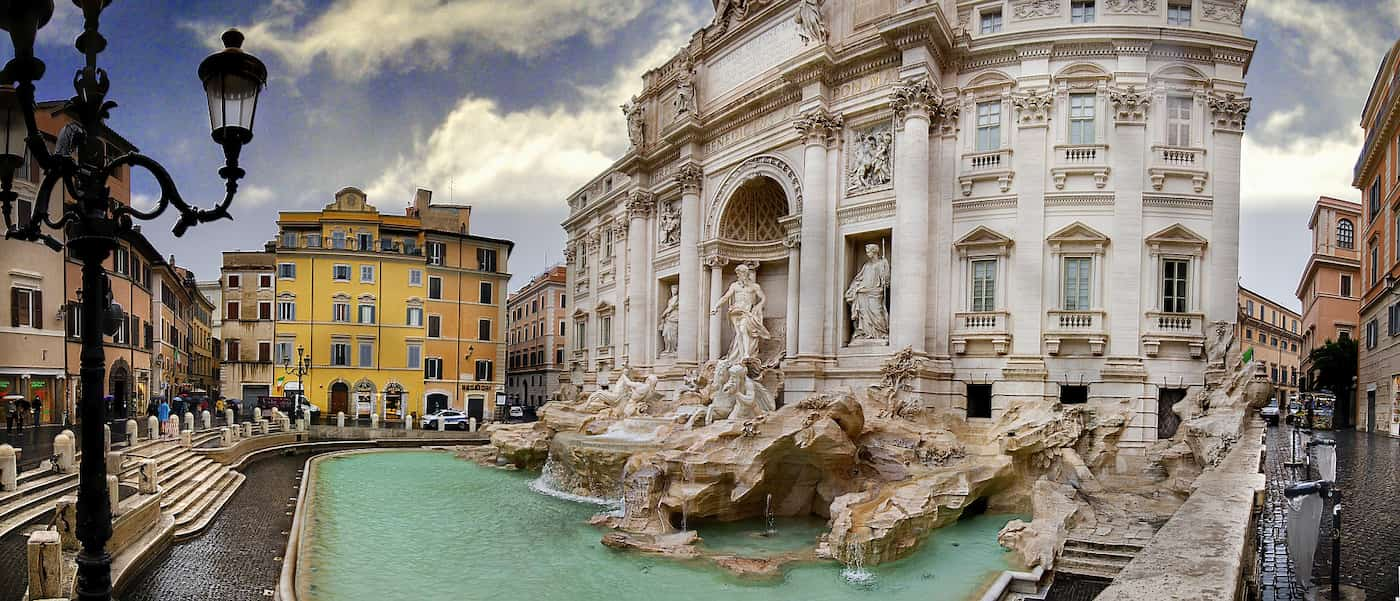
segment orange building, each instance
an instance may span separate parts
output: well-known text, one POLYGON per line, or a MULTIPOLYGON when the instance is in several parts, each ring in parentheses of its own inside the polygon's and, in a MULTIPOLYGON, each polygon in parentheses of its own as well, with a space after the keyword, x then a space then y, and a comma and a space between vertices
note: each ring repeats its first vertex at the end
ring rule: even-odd
POLYGON ((1365 132, 1365 143, 1355 166, 1353 185, 1362 191, 1364 228, 1357 241, 1362 251, 1361 263, 1362 293, 1359 312, 1362 328, 1359 355, 1356 424, 1358 429, 1400 436, 1400 290, 1395 286, 1400 274, 1400 187, 1400 141, 1396 138, 1400 130, 1400 40, 1385 55, 1361 115, 1361 126, 1365 132))
POLYGON ((1362 208, 1358 203, 1322 196, 1317 201, 1308 225, 1312 233, 1312 251, 1296 291, 1302 307, 1301 388, 1311 390, 1316 377, 1310 357, 1311 351, 1343 337, 1354 339, 1358 330, 1360 258, 1356 243, 1356 229, 1362 218, 1362 208))
POLYGON ((550 400, 560 387, 559 377, 566 371, 565 355, 567 344, 567 274, 565 265, 555 265, 537 276, 510 296, 507 302, 509 320, 507 333, 509 360, 506 380, 507 392, 513 404, 536 408, 550 400))

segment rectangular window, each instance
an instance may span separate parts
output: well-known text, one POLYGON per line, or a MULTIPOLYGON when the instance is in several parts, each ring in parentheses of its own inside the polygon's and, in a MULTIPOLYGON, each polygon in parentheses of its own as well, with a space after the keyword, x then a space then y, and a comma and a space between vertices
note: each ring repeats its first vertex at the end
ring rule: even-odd
POLYGON ((1365 338, 1366 349, 1374 349, 1378 343, 1378 322, 1375 318, 1366 323, 1365 338))
POLYGON ((277 306, 277 319, 280 321, 294 321, 296 318, 296 306, 294 301, 278 301, 277 306))
POLYGON ((1369 212, 1368 219, 1373 220, 1381 213, 1381 202, 1380 177, 1378 176, 1373 182, 1369 189, 1368 198, 1368 204, 1369 212))
POLYGON ((225 359, 236 362, 241 360, 240 355, 240 341, 236 339, 230 339, 225 341, 225 359))
POLYGON ((480 282, 480 303, 485 304, 491 304, 494 302, 493 297, 493 286, 491 282, 480 282))
POLYGON ((374 280, 375 268, 371 265, 360 265, 360 282, 365 283, 372 283, 374 280))
POLYGON ((1163 261, 1162 310, 1168 313, 1184 313, 1189 311, 1187 303, 1187 291, 1189 262, 1185 260, 1170 259, 1163 261))
POLYGON ((365 324, 371 324, 375 323, 375 306, 372 304, 365 304, 363 303, 358 305, 358 323, 365 324))
POLYGON ((306 235, 307 243, 307 248, 320 248, 322 244, 322 237, 320 233, 310 233, 306 235))
POLYGON ((1245 336, 1246 340, 1253 340, 1253 330, 1251 329, 1246 329, 1245 332, 1245 336))
POLYGON ((125 248, 118 247, 113 252, 113 259, 114 271, 119 274, 126 275, 129 273, 129 264, 128 253, 125 248))
POLYGON ((566 300, 567 295, 561 294, 559 297, 560 300, 559 303, 560 308, 566 308, 567 306, 566 300))
POLYGON ((422 346, 419 344, 407 344, 406 361, 406 367, 412 369, 422 369, 422 346))
POLYGON ((1095 2, 1092 0, 1075 0, 1071 2, 1071 20, 1072 24, 1083 24, 1095 22, 1095 2))
POLYGON ((275 349, 275 355, 274 359, 277 364, 285 364, 289 363, 295 359, 294 354, 292 341, 277 341, 275 349))
POLYGON ((12 327, 24 327, 43 328, 42 311, 42 291, 24 288, 11 287, 11 317, 12 327))
POLYGON ((441 242, 429 241, 426 245, 428 263, 431 265, 443 265, 446 252, 445 244, 441 242))
POLYGON ((259 288, 267 289, 273 287, 273 275, 269 273, 263 273, 258 275, 259 288))
POLYGON ((611 346, 611 334, 612 318, 609 316, 605 316, 600 319, 600 328, 599 333, 600 337, 599 346, 611 346))
POLYGON ((442 277, 430 276, 429 279, 429 290, 428 297, 431 299, 442 299, 442 277))
POLYGON ((423 323, 423 309, 420 307, 408 307, 406 315, 406 325, 414 327, 422 327, 423 323))
POLYGON ((478 360, 475 364, 475 379, 478 381, 490 381, 494 379, 494 373, 493 362, 488 360, 478 360))
POLYGON ((357 234, 357 248, 362 251, 373 250, 372 234, 363 232, 357 234))
POLYGON ((259 301, 258 306, 258 320, 269 320, 273 318, 273 303, 270 301, 259 301))
POLYGON ((992 384, 967 384, 967 418, 992 418, 992 384))
POLYGON ((297 234, 294 232, 284 232, 281 237, 281 245, 285 248, 295 248, 297 245, 297 234))
POLYGON ((477 253, 478 269, 482 271, 493 272, 497 272, 497 251, 493 249, 482 248, 478 248, 477 253))
POLYGON ((334 231, 332 234, 332 249, 336 249, 338 250, 346 248, 346 233, 342 231, 334 231))
POLYGON ((271 362, 272 356, 272 343, 269 341, 258 341, 258 361, 266 363, 271 362))
POLYGON ((1370 271, 1369 283, 1373 285, 1378 281, 1379 271, 1379 251, 1377 245, 1373 242, 1370 246, 1370 271))
POLYGON ((1062 385, 1060 388, 1060 400, 1061 404, 1082 404, 1087 403, 1088 397, 1088 387, 1080 385, 1062 385))
POLYGON ((1166 142, 1168 146, 1189 147, 1192 142, 1190 132, 1192 117, 1192 109, 1193 99, 1185 96, 1172 96, 1167 98, 1166 117, 1167 123, 1166 142))
POLYGON ((985 34, 997 33, 1002 31, 1003 25, 1003 14, 1000 8, 985 10, 980 14, 980 33, 985 34))
POLYGON ((586 321, 577 321, 575 328, 575 340, 576 348, 586 348, 586 321))
POLYGON ((349 322, 349 303, 338 302, 333 304, 333 321, 338 322, 349 322))
POLYGON ((971 311, 976 312, 991 312, 996 310, 996 302, 995 297, 997 260, 972 260, 972 286, 971 311))
POLYGON ((980 152, 987 152, 996 150, 1001 147, 1000 125, 1001 103, 997 101, 977 103, 976 128, 976 150, 980 152))
POLYGON ((241 274, 228 274, 227 277, 227 284, 229 288, 239 288, 241 285, 241 274))
POLYGON ((1352 295, 1352 279, 1350 275, 1345 274, 1340 276, 1340 295, 1345 298, 1350 298, 1352 295))
POLYGON ((425 360, 424 372, 426 380, 441 380, 443 377, 443 363, 441 358, 429 358, 425 360))
POLYGON ((441 316, 437 315, 429 315, 427 323, 427 336, 430 338, 437 338, 441 337, 441 316))
POLYGON ((358 367, 372 367, 374 356, 374 346, 372 342, 360 342, 358 345, 358 367))
MULTIPOLYGON (((75 338, 81 337, 81 304, 74 302, 67 305, 67 336, 75 338)), ((151 338, 148 334, 147 341, 151 338)), ((147 327, 149 330, 150 326, 148 323, 147 327)))
POLYGON ((278 263, 278 279, 295 279, 296 275, 296 264, 292 263, 278 263))
POLYGON ((409 286, 422 286, 423 282, 423 271, 419 269, 413 269, 409 271, 409 286))
POLYGON ((1191 24, 1191 3, 1169 3, 1167 9, 1167 21, 1170 26, 1189 27, 1191 24))
POLYGON ((349 366, 349 344, 342 342, 333 342, 331 346, 331 364, 338 366, 349 366))
POLYGON ((333 280, 338 281, 350 281, 350 265, 338 264, 333 266, 333 280))
POLYGON ((1096 95, 1091 93, 1070 95, 1070 145, 1086 145, 1095 143, 1095 109, 1096 95))
POLYGON ((491 321, 486 319, 480 319, 478 322, 478 340, 488 341, 491 340, 491 321))
POLYGON ((1062 309, 1072 311, 1082 311, 1090 309, 1090 297, 1092 273, 1092 259, 1087 257, 1069 257, 1064 259, 1064 269, 1063 274, 1064 280, 1062 309))

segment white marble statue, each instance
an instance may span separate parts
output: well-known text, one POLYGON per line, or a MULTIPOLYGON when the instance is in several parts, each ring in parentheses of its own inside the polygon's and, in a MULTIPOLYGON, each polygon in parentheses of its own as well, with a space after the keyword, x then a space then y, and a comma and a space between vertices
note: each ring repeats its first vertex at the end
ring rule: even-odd
POLYGON ((661 210, 658 218, 663 246, 668 247, 679 244, 681 219, 680 212, 678 208, 674 206, 674 203, 668 203, 661 210))
POLYGON ((675 353, 678 347, 679 301, 678 285, 672 284, 670 288, 670 296, 667 306, 659 316, 660 322, 659 330, 661 339, 661 345, 660 354, 665 355, 671 355, 675 353))
POLYGON ((715 315, 725 303, 730 303, 727 313, 734 335, 733 342, 729 351, 725 358, 734 363, 739 363, 746 359, 756 356, 760 341, 771 338, 771 334, 763 323, 763 311, 766 301, 766 296, 757 282, 753 268, 747 264, 740 264, 735 269, 736 279, 712 309, 710 314, 715 315))
POLYGON ((650 414, 653 403, 661 400, 662 396, 658 390, 658 377, 654 375, 649 375, 641 382, 628 381, 624 389, 621 385, 619 392, 626 394, 626 401, 622 406, 614 410, 614 417, 620 418, 635 417, 650 414))
POLYGON ((617 379, 609 389, 605 390, 600 388, 589 395, 580 409, 580 411, 588 413, 597 413, 611 410, 617 407, 630 396, 634 382, 628 377, 626 367, 620 371, 617 379))
POLYGON ((679 119, 687 115, 693 115, 698 112, 695 95, 696 91, 694 79, 693 67, 687 62, 681 66, 677 79, 675 95, 673 99, 673 105, 675 109, 675 118, 679 119))
POLYGON ((629 140, 632 145, 637 148, 643 147, 644 143, 644 124, 643 107, 635 95, 629 102, 621 106, 623 112, 626 119, 629 140))
POLYGON ((850 313, 854 328, 850 341, 886 341, 889 335, 889 317, 885 302, 885 296, 890 284, 890 269, 889 262, 881 256, 881 246, 872 243, 865 246, 867 260, 850 284, 845 293, 845 299, 850 307, 850 313))
POLYGON ((891 155, 893 137, 891 132, 883 128, 877 128, 863 133, 857 138, 847 180, 848 191, 856 192, 888 185, 892 182, 891 155))
POLYGON ((821 13, 823 0, 803 0, 795 18, 798 27, 798 33, 804 44, 812 42, 820 43, 826 41, 828 32, 821 13))

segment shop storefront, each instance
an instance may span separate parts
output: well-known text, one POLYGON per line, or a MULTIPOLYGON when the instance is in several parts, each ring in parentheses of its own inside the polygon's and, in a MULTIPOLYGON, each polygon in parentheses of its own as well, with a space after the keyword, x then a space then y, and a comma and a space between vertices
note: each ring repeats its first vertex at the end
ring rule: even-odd
POLYGON ((9 397, 12 403, 18 404, 21 396, 30 408, 25 422, 29 424, 63 424, 65 415, 69 410, 63 390, 64 378, 60 375, 46 375, 31 373, 8 373, 0 375, 0 398, 9 397))

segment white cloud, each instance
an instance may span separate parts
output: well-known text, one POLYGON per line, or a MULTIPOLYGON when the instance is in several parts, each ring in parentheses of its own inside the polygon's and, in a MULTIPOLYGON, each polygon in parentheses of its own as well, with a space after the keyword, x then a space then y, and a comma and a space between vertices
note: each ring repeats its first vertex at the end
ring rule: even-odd
POLYGON ((275 198, 275 194, 272 189, 264 186, 254 185, 241 185, 233 203, 238 206, 247 207, 258 207, 266 205, 275 198))
POLYGON ((144 212, 153 209, 156 205, 158 197, 152 194, 133 191, 131 195, 131 206, 136 209, 144 212))
POLYGON ((55 2, 53 14, 47 25, 37 33, 36 43, 40 44, 71 47, 83 28, 82 14, 79 8, 71 2, 55 2))
POLYGON ((637 60, 618 69, 608 85, 581 89, 583 101, 575 104, 511 111, 490 100, 477 97, 464 97, 449 114, 410 154, 401 156, 366 190, 370 197, 384 200, 409 198, 415 186, 434 188, 439 200, 465 204, 538 208, 559 206, 567 195, 611 164, 627 148, 625 125, 618 107, 641 87, 641 73, 664 62, 678 50, 701 19, 692 11, 682 8, 670 10, 655 47, 637 60))
POLYGON ((1300 137, 1290 142, 1276 145, 1260 144, 1247 135, 1242 146, 1241 187, 1241 202, 1245 209, 1274 208, 1292 206, 1311 206, 1320 194, 1354 200, 1360 195, 1351 185, 1353 167, 1363 141, 1359 128, 1350 133, 1336 136, 1300 137))
MULTIPOLYGON (((450 66, 455 50, 467 45, 533 58, 559 42, 583 34, 596 43, 638 17, 654 0, 517 0, 506 2, 494 0, 336 0, 319 15, 310 16, 303 0, 274 0, 254 22, 239 26, 247 36, 249 50, 270 52, 282 58, 295 74, 305 73, 317 59, 326 59, 339 78, 360 80, 386 67, 450 66)), ((195 23, 190 25, 213 44, 222 25, 195 23)))

